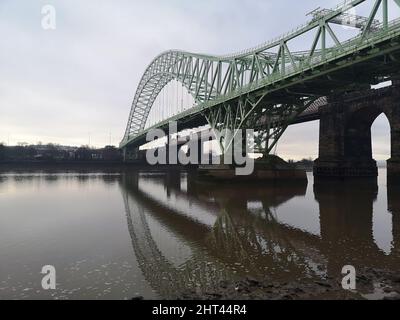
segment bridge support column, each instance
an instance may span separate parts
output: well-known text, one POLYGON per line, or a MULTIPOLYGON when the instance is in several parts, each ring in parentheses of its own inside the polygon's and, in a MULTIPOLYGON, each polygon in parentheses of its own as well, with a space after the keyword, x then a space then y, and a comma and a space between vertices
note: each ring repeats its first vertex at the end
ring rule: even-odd
POLYGON ((400 182, 400 102, 397 109, 393 109, 392 115, 391 128, 391 158, 387 162, 387 169, 388 179, 394 182, 400 182))
POLYGON ((329 105, 321 111, 319 149, 319 158, 315 161, 314 174, 317 177, 335 177, 339 178, 350 177, 377 177, 377 166, 376 161, 372 159, 371 133, 370 127, 366 128, 362 122, 359 123, 355 122, 353 126, 349 127, 349 119, 352 115, 343 103, 329 105))

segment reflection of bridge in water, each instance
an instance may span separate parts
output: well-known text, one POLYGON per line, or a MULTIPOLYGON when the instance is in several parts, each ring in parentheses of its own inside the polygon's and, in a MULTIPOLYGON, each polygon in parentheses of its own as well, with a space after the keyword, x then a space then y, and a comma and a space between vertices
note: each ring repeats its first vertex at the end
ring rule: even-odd
POLYGON ((179 172, 154 176, 133 174, 123 176, 122 185, 129 229, 134 250, 144 276, 161 297, 173 297, 189 289, 204 292, 219 284, 221 280, 242 278, 247 275, 254 277, 288 282, 300 279, 322 280, 326 277, 339 278, 341 269, 344 265, 351 264, 358 268, 371 267, 395 270, 399 268, 399 222, 400 201, 393 197, 399 190, 392 186, 388 187, 389 210, 393 213, 393 249, 388 255, 376 245, 373 236, 373 206, 377 193, 377 183, 364 183, 360 186, 350 182, 337 185, 314 185, 314 194, 320 209, 320 237, 280 221, 277 209, 294 197, 306 195, 307 184, 289 185, 265 185, 261 186, 247 185, 220 188, 196 183, 190 175, 181 178, 179 172), (186 247, 187 252, 183 262, 175 263, 176 249, 166 248, 165 239, 173 238, 186 247))

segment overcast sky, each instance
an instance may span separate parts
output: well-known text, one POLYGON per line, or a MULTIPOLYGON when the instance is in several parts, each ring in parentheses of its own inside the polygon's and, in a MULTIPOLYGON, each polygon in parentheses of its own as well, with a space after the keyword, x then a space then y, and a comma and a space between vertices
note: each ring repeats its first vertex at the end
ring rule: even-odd
MULTIPOLYGON (((89 143, 96 147, 111 143, 117 145, 123 136, 132 100, 138 83, 146 67, 156 55, 165 50, 173 49, 214 54, 226 54, 254 46, 306 22, 305 14, 319 6, 332 7, 340 1, 334 0, 308 0, 304 1, 284 0, 128 0, 47 0, 0 0, 0 142, 15 144, 19 142, 35 143, 40 141, 79 146, 89 143), (57 30, 43 30, 41 23, 42 18, 41 9, 48 3, 56 8, 57 30)), ((316 157, 318 150, 318 121, 291 127, 278 145, 278 153, 286 158, 316 157)), ((388 123, 383 117, 374 124, 374 143, 376 159, 387 159, 389 152, 388 123)))

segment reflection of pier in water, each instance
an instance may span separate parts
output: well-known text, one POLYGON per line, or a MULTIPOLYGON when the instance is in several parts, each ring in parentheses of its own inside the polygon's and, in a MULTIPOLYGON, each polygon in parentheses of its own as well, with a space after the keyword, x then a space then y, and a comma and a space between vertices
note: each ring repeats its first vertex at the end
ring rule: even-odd
POLYGON ((189 175, 183 184, 178 173, 155 176, 126 175, 123 180, 123 190, 129 228, 135 253, 141 265, 142 271, 153 288, 163 297, 171 297, 187 289, 195 289, 205 291, 223 279, 247 275, 259 277, 271 276, 274 280, 280 279, 290 281, 301 278, 322 279, 326 276, 339 278, 341 269, 345 264, 352 264, 358 267, 383 267, 398 268, 399 260, 397 255, 399 228, 399 201, 390 194, 396 194, 396 190, 389 186, 389 207, 393 214, 394 249, 388 256, 375 244, 372 234, 372 223, 373 203, 376 198, 377 188, 376 182, 359 185, 347 183, 314 186, 314 193, 320 207, 320 237, 280 222, 274 214, 274 209, 296 196, 305 196, 307 185, 241 185, 218 187, 211 185, 197 185, 189 175), (184 263, 177 267, 162 252, 154 239, 148 224, 148 217, 154 219, 190 248, 192 254, 184 263), (261 206, 254 208, 247 206, 253 202, 259 202, 261 206))

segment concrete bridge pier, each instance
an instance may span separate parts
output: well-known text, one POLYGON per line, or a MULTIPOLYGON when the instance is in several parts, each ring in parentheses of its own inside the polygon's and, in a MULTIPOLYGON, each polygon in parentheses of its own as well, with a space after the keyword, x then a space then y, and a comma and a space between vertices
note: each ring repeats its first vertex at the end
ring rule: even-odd
POLYGON ((344 177, 361 176, 377 176, 377 164, 372 158, 371 135, 370 130, 366 130, 360 125, 353 128, 347 128, 347 124, 349 115, 347 108, 343 103, 335 103, 329 107, 321 108, 319 148, 319 158, 315 161, 314 174, 317 177, 336 177, 340 178, 344 177))
POLYGON ((397 110, 393 110, 393 113, 395 113, 395 120, 391 126, 391 158, 387 162, 387 167, 388 179, 394 183, 400 183, 400 100, 399 105, 397 110))
POLYGON ((391 127, 391 158, 387 161, 387 165, 388 179, 397 184, 400 180, 400 80, 393 80, 393 99, 395 100, 388 116, 391 127))
POLYGON ((378 94, 370 94, 354 99, 346 96, 346 100, 335 97, 330 98, 333 102, 321 107, 319 149, 319 158, 315 161, 314 176, 318 178, 331 177, 335 178, 358 177, 376 177, 378 173, 376 161, 372 158, 371 126, 379 115, 385 114, 391 126, 391 158, 388 162, 388 177, 400 179, 400 88, 396 85, 378 94))

